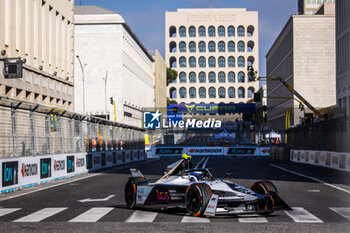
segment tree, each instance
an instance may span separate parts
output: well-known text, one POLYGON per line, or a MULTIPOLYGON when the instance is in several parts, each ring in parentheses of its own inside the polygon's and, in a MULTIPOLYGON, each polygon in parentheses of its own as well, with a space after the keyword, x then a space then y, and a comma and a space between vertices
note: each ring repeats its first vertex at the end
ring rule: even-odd
POLYGON ((174 104, 178 104, 176 100, 172 100, 167 97, 167 105, 174 104))
POLYGON ((167 84, 168 86, 171 82, 175 81, 178 75, 178 72, 175 70, 171 68, 167 67, 167 84))

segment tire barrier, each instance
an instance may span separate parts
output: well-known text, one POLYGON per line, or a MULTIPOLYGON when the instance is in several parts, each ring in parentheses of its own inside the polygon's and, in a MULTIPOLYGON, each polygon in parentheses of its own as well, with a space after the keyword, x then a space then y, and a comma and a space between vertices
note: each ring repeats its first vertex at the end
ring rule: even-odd
POLYGON ((350 153, 344 152, 323 151, 301 150, 291 150, 290 153, 290 161, 318 166, 320 166, 335 169, 337 170, 350 172, 350 153))
POLYGON ((144 150, 138 149, 134 150, 111 151, 84 153, 76 153, 29 157, 20 157, 16 158, 0 159, 0 165, 1 193, 5 193, 33 186, 52 181, 66 178, 90 172, 136 161, 146 160, 146 154, 144 150))

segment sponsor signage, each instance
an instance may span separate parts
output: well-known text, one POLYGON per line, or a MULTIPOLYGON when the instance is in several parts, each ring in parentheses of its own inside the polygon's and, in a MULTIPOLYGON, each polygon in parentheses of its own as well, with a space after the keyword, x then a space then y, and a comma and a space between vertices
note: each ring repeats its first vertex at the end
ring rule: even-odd
POLYGON ((155 154, 162 155, 178 154, 182 154, 183 148, 157 148, 155 154))
POLYGON ((93 160, 94 165, 100 165, 101 161, 101 160, 100 156, 95 156, 94 155, 93 160))
POLYGON ((60 171, 65 170, 65 160, 54 160, 54 169, 55 173, 56 171, 60 171))
POLYGON ((31 176, 38 175, 38 164, 28 164, 22 163, 21 171, 22 177, 27 177, 31 176))
POLYGON ((230 155, 246 155, 244 154, 250 155, 255 154, 255 152, 256 148, 241 148, 237 147, 235 148, 229 148, 227 154, 230 155))
POLYGON ((224 150, 223 149, 222 147, 215 148, 211 147, 197 147, 195 148, 190 148, 188 149, 188 153, 192 155, 222 155, 224 150))
POLYGON ((86 166, 85 165, 85 161, 84 158, 76 158, 76 166, 77 168, 82 167, 86 166))
POLYGON ((67 173, 71 173, 75 171, 74 156, 67 156, 67 173))
POLYGON ((255 112, 255 103, 240 103, 238 104, 173 104, 168 106, 167 109, 168 112, 177 113, 200 113, 215 114, 220 113, 218 114, 235 113, 250 113, 254 114, 255 112))
POLYGON ((106 164, 106 155, 107 154, 103 153, 101 155, 101 166, 105 166, 106 164))
POLYGON ((40 159, 40 177, 41 179, 46 178, 52 177, 51 176, 51 158, 42 158, 44 159, 40 159))
POLYGON ((92 169, 92 154, 87 154, 86 157, 86 169, 92 169))
POLYGON ((13 161, 11 162, 3 162, 2 165, 2 187, 18 184, 18 163, 17 161, 13 161))

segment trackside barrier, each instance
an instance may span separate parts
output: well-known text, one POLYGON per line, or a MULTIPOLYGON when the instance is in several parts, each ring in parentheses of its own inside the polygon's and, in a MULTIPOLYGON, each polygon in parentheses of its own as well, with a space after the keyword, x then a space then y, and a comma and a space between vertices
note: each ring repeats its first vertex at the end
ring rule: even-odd
POLYGON ((170 156, 180 156, 184 153, 193 156, 261 156, 268 157, 270 154, 270 147, 258 147, 254 146, 240 147, 207 147, 185 146, 180 147, 176 146, 168 146, 170 147, 162 146, 152 147, 151 151, 152 157, 165 156, 165 157, 170 156))
POLYGON ((330 168, 338 170, 350 172, 350 153, 344 152, 321 151, 301 150, 291 150, 290 153, 290 161, 296 162, 299 163, 309 164, 319 166, 330 168))
POLYGON ((84 153, 80 153, 62 154, 42 156, 0 159, 0 165, 1 193, 5 193, 48 182, 82 174, 89 172, 135 161, 140 161, 146 159, 145 151, 140 149, 136 150, 111 151, 84 153))

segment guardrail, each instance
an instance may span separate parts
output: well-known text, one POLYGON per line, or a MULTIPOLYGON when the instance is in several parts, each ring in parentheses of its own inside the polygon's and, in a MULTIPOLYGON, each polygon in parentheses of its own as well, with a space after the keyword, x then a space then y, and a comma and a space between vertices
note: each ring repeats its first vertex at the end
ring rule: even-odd
POLYGON ((325 167, 335 169, 337 170, 350 172, 350 153, 344 152, 323 151, 305 150, 291 150, 290 155, 290 161, 301 163, 308 164, 325 167))
POLYGON ((24 157, 0 159, 1 167, 0 180, 1 178, 1 193, 5 193, 40 184, 52 181, 82 174, 89 172, 114 166, 129 163, 135 161, 140 161, 146 159, 145 151, 140 149, 133 150, 111 151, 84 153, 75 153, 24 157))

